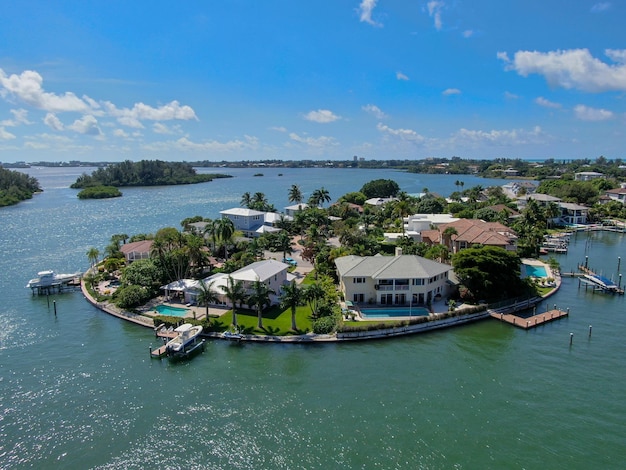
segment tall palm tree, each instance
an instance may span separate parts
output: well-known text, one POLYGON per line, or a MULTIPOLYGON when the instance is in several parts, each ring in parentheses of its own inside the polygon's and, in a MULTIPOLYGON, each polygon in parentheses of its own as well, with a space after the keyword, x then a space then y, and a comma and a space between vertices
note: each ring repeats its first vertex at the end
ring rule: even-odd
POLYGON ((236 307, 237 303, 241 303, 245 298, 245 291, 244 286, 242 281, 235 281, 230 275, 227 280, 227 285, 223 287, 224 292, 226 297, 229 299, 232 304, 232 324, 237 327, 236 307))
POLYGON ((306 288, 304 296, 310 307, 312 312, 312 317, 316 318, 318 314, 319 304, 323 298, 325 294, 325 292, 322 286, 319 282, 314 282, 316 283, 311 284, 306 288))
POLYGON ((242 198, 240 204, 241 206, 246 208, 250 208, 252 201, 252 197, 250 193, 251 192, 245 192, 242 196, 242 198))
POLYGON ((97 248, 93 247, 88 250, 86 254, 91 264, 91 268, 93 269, 98 262, 99 251, 97 248))
POLYGON ((291 283, 282 287, 282 293, 280 298, 281 302, 281 308, 285 309, 288 308, 291 310, 291 330, 295 331, 297 330, 296 319, 296 313, 297 307, 305 303, 304 289, 298 286, 294 279, 291 283))
POLYGON ((452 236, 454 235, 458 235, 458 232, 455 227, 449 226, 442 233, 442 244, 447 247, 451 252, 452 250, 452 236))
POLYGON ((219 299, 218 295, 213 289, 214 281, 207 283, 203 280, 199 281, 200 292, 197 298, 198 305, 204 305, 206 309, 206 314, 205 312, 207 323, 209 320, 209 303, 216 303, 219 299))
POLYGON ((293 183, 289 190, 288 194, 288 198, 289 202, 295 203, 300 205, 299 209, 301 209, 301 204, 303 200, 303 195, 301 190, 299 186, 293 183))
POLYGON ((247 301, 249 306, 254 306, 257 311, 258 320, 257 329, 263 329, 262 314, 263 309, 271 304, 270 295, 277 293, 257 277, 252 286, 252 293, 248 297, 247 301))
POLYGON ((319 189, 314 190, 309 200, 312 206, 322 206, 326 202, 330 202, 331 198, 328 190, 323 187, 319 189))
POLYGON ((233 222, 228 218, 224 217, 216 220, 216 224, 215 228, 217 237, 224 246, 225 252, 225 259, 228 259, 228 244, 230 243, 235 232, 235 227, 233 222))

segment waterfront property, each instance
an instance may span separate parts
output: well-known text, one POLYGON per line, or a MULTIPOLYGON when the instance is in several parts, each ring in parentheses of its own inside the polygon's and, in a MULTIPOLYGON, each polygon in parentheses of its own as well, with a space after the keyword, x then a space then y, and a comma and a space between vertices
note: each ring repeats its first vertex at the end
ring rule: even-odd
POLYGON ((219 211, 223 218, 228 218, 233 222, 235 229, 242 232, 246 237, 253 238, 258 237, 264 233, 278 232, 281 230, 273 225, 282 217, 289 217, 273 212, 264 212, 251 209, 241 207, 219 211))
POLYGON ((127 263, 131 263, 137 260, 150 258, 150 253, 153 242, 152 240, 140 240, 142 241, 133 242, 125 244, 120 247, 120 250, 124 255, 127 263))
POLYGON ((478 245, 500 247, 508 251, 516 251, 517 234, 510 228, 498 222, 487 222, 477 219, 459 219, 455 221, 439 225, 436 229, 430 230, 424 230, 422 233, 422 241, 428 244, 442 244, 447 246, 452 253, 456 253, 463 249, 478 245), (449 229, 454 232, 448 237, 445 232, 449 229))
POLYGON ((395 256, 370 256, 364 257, 352 255, 337 258, 335 262, 339 279, 339 287, 346 300, 360 305, 397 306, 413 306, 429 304, 439 298, 449 295, 453 287, 448 277, 451 266, 414 255, 403 255, 399 254, 395 256))

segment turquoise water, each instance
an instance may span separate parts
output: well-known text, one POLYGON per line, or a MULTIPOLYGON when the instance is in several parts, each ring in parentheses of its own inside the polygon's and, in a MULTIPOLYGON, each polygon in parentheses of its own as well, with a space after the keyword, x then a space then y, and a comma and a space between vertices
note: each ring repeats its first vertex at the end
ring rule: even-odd
POLYGON ((173 316, 184 317, 189 311, 188 309, 180 308, 162 304, 155 306, 155 310, 160 314, 164 315, 173 316))
MULTIPOLYGON (((93 245, 103 252, 113 233, 151 233, 164 226, 180 227, 180 219, 197 214, 215 218, 222 209, 238 205, 243 192, 263 191, 278 208, 286 205, 289 185, 301 184, 305 193, 325 185, 334 198, 377 178, 396 178, 403 191, 418 192, 424 187, 444 195, 456 190, 457 175, 411 175, 381 170, 311 170, 277 169, 255 179, 253 170, 237 170, 237 178, 190 186, 123 189, 124 196, 115 200, 80 201, 68 186, 87 168, 29 170, 44 184, 45 193, 17 206, 0 209, 0 394, 0 468, 93 469, 192 468, 228 469, 269 468, 566 469, 621 468, 626 457, 626 376, 625 372, 626 298, 584 290, 576 279, 565 278, 560 292, 537 308, 571 308, 570 317, 527 331, 490 319, 462 327, 382 341, 317 345, 234 344, 208 341, 204 352, 190 361, 174 363, 149 359, 149 347, 158 345, 153 331, 107 315, 88 304, 78 292, 50 298, 32 296, 25 283, 43 268, 66 273, 89 267, 86 253, 93 245)), ((571 271, 588 256, 589 266, 608 278, 617 278, 617 255, 623 254, 624 234, 595 233, 573 235, 567 255, 556 255, 564 271, 571 271)), ((491 185, 491 180, 464 180, 466 188, 474 184, 491 185)))
POLYGON ((420 316, 429 315, 429 311, 425 308, 419 307, 410 308, 393 308, 383 309, 385 308, 373 309, 369 308, 365 309, 361 309, 362 315, 367 318, 386 318, 412 316, 420 316))
POLYGON ((526 264, 525 267, 526 275, 529 277, 547 277, 547 273, 545 267, 541 266, 530 265, 526 264))

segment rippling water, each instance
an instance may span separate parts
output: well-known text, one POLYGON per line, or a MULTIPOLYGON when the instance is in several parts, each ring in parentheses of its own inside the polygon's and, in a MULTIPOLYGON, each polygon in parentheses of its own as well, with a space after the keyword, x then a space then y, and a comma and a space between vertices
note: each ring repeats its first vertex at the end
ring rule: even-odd
MULTIPOLYGON (((0 211, 0 443, 0 468, 380 468, 467 469, 622 468, 626 454, 625 407, 626 313, 624 297, 593 293, 567 278, 560 292, 547 303, 572 310, 570 317, 526 332, 491 320, 449 330, 378 342, 322 345, 277 345, 208 343, 204 353, 188 362, 174 363, 149 359, 149 346, 156 344, 151 331, 108 316, 89 306, 79 293, 33 298, 24 284, 42 268, 68 272, 87 268, 86 252, 92 245, 103 251, 112 234, 150 232, 197 214, 215 218, 220 210, 238 205, 242 193, 261 191, 279 208, 287 204, 287 189, 295 182, 307 193, 324 185, 335 198, 374 178, 395 178, 407 192, 432 191, 447 194, 455 190, 456 177, 413 175, 387 171, 347 170, 266 170, 263 178, 254 178, 249 170, 227 170, 238 177, 194 186, 124 190, 124 197, 105 201, 79 201, 67 186, 82 172, 77 169, 30 169, 46 189, 32 200, 0 211)), ((588 256, 589 265, 617 280, 617 256, 626 254, 622 234, 578 234, 568 255, 558 258, 566 271, 588 256)), ((466 187, 487 182, 464 178, 466 187)))

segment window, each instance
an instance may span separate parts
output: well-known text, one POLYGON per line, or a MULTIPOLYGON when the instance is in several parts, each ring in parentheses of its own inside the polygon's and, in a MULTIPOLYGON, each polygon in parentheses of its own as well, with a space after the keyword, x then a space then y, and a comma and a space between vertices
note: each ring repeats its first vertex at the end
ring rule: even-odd
POLYGON ((356 277, 358 278, 353 278, 353 283, 365 283, 365 278, 363 277, 356 277))
POLYGON ((412 279, 412 285, 423 285, 424 283, 424 279, 418 278, 420 279, 412 279))
POLYGON ((364 302, 364 294, 360 293, 362 294, 353 294, 353 302, 357 303, 362 302, 364 302))

